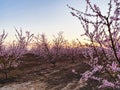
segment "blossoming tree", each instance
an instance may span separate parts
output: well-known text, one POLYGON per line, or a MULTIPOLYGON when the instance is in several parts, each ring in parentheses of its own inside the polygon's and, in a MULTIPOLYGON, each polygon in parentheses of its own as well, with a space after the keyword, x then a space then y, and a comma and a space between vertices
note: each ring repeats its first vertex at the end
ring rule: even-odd
POLYGON ((16 35, 17 41, 13 41, 8 47, 5 45, 4 44, 5 39, 7 36, 7 32, 6 34, 4 30, 3 32, 0 36, 0 69, 3 74, 4 72, 5 78, 6 79, 8 79, 8 74, 12 69, 17 67, 19 66, 21 61, 20 59, 22 56, 23 55, 26 53, 28 44, 29 44, 32 39, 33 35, 34 34, 30 34, 30 32, 26 32, 26 36, 23 36, 22 30, 20 30, 20 32, 16 29, 17 34, 16 35))
POLYGON ((80 11, 68 5, 68 7, 72 10, 71 14, 79 19, 81 24, 82 25, 85 32, 84 35, 88 37, 88 39, 91 43, 89 47, 87 52, 84 52, 86 58, 90 60, 84 63, 86 63, 91 67, 89 71, 88 69, 85 73, 82 74, 82 78, 80 79, 80 83, 88 81, 89 79, 93 79, 98 81, 100 84, 96 87, 99 88, 103 88, 110 87, 114 89, 120 88, 120 60, 119 56, 120 50, 120 42, 119 44, 120 38, 120 1, 118 0, 108 0, 108 10, 106 14, 105 14, 101 11, 100 7, 95 4, 92 4, 90 0, 85 0, 86 2, 86 8, 84 12, 82 11, 80 11), (107 72, 107 77, 102 76, 101 74, 104 74, 104 76, 107 72), (95 74, 99 72, 99 76, 98 74, 95 74), (103 53, 98 53, 101 52, 103 53))

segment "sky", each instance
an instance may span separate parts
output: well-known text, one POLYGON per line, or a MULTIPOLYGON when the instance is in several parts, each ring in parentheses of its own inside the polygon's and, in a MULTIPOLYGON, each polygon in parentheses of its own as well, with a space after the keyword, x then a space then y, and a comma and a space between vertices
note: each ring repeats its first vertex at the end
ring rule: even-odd
MULTIPOLYGON (((67 4, 76 8, 80 10, 82 10, 85 8, 85 4, 84 0, 0 0, 0 34, 4 28, 7 33, 8 31, 8 41, 12 40, 13 39, 15 34, 15 29, 13 28, 17 28, 19 30, 21 27, 24 32, 26 31, 30 31, 30 32, 35 34, 35 35, 39 34, 44 33, 50 38, 54 35, 56 35, 59 31, 63 31, 64 33, 65 38, 70 40, 78 38, 82 38, 80 36, 83 32, 82 28, 78 19, 72 16, 70 13, 71 10, 67 7, 67 4)), ((104 2, 108 1, 107 0, 103 0, 100 4, 99 1, 101 0, 90 0, 92 1, 99 4, 99 5, 103 5, 104 8, 104 2)))

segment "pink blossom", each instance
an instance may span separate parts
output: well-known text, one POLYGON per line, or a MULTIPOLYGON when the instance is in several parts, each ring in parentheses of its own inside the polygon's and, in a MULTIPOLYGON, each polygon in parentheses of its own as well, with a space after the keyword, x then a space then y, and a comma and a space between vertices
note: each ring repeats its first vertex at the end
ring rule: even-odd
POLYGON ((119 74, 117 75, 120 80, 120 75, 119 74))
POLYGON ((102 83, 103 84, 98 87, 101 88, 110 87, 114 88, 115 86, 115 84, 111 82, 110 82, 107 80, 103 80, 102 83))
POLYGON ((120 49, 117 53, 118 58, 120 58, 120 49))
POLYGON ((111 71, 116 72, 120 71, 120 68, 119 68, 117 63, 113 61, 111 66, 108 66, 113 70, 111 71))

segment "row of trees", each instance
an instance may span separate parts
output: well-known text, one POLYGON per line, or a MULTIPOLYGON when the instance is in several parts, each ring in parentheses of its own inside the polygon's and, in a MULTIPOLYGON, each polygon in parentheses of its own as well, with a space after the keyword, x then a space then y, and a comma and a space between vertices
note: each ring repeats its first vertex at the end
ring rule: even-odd
POLYGON ((15 33, 16 40, 12 41, 7 47, 5 44, 5 40, 8 34, 4 31, 3 32, 0 36, 0 72, 4 74, 6 79, 8 78, 8 73, 12 70, 16 68, 20 67, 25 63, 23 59, 24 56, 31 53, 33 55, 35 55, 40 63, 41 64, 45 63, 49 63, 53 65, 54 66, 56 66, 56 63, 59 61, 70 60, 72 64, 73 62, 74 64, 75 60, 79 59, 80 55, 82 54, 81 52, 82 48, 80 46, 81 44, 79 40, 78 39, 71 42, 71 43, 66 40, 63 35, 63 32, 59 32, 58 34, 53 36, 53 40, 50 42, 47 38, 45 34, 39 34, 35 36, 36 35, 29 33, 31 32, 26 31, 25 33, 21 30, 14 29, 16 30, 16 35, 15 33))
POLYGON ((81 49, 80 45, 82 45, 77 41, 79 40, 75 40, 72 42, 71 43, 66 40, 63 35, 63 32, 60 32, 56 35, 58 36, 52 36, 54 37, 52 41, 53 42, 48 41, 48 40, 45 35, 46 34, 39 34, 39 35, 35 37, 36 41, 35 43, 35 47, 31 49, 32 53, 37 54, 39 57, 40 58, 43 60, 45 60, 50 63, 54 66, 56 66, 56 62, 60 60, 64 60, 67 59, 71 60, 72 63, 74 63, 76 59, 74 58, 77 57, 81 54, 81 49))
POLYGON ((24 37, 22 30, 18 31, 17 29, 16 31, 16 35, 17 41, 14 41, 9 47, 5 47, 4 42, 4 41, 7 36, 7 35, 4 30, 3 32, 0 36, 0 68, 3 73, 5 73, 6 78, 7 78, 7 74, 10 68, 17 67, 21 64, 21 57, 27 53, 32 53, 38 56, 39 60, 43 60, 50 63, 55 66, 56 66, 56 62, 60 60, 70 59, 72 63, 74 63, 76 59, 81 59, 81 57, 84 58, 84 63, 85 63, 89 66, 90 66, 89 70, 85 71, 81 76, 79 83, 82 84, 87 82, 90 80, 96 80, 98 83, 94 89, 99 89, 109 87, 113 89, 120 89, 120 1, 118 0, 108 0, 108 10, 105 15, 102 12, 99 7, 95 4, 91 4, 90 0, 85 0, 86 2, 86 7, 85 12, 80 11, 68 5, 68 7, 72 10, 71 14, 79 19, 85 33, 83 34, 86 38, 87 35, 87 38, 90 43, 90 44, 83 47, 78 39, 73 41, 71 43, 64 39, 63 34, 62 32, 58 33, 56 37, 55 35, 54 38, 52 42, 48 41, 48 40, 45 35, 46 34, 40 34, 36 36, 35 36, 29 32, 26 32, 26 34, 24 37), (34 41, 35 46, 29 51, 27 49, 30 43, 34 38, 35 43, 34 41))

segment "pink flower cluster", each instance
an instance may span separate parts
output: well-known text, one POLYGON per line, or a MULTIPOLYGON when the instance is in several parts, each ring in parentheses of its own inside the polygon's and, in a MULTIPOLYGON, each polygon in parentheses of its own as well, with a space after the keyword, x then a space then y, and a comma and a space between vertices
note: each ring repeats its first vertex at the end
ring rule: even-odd
POLYGON ((119 49, 120 41, 120 4, 120 0, 109 0, 108 5, 108 10, 106 14, 102 13, 100 7, 95 4, 92 4, 90 0, 85 0, 87 4, 86 7, 85 12, 80 11, 69 6, 68 7, 72 10, 71 14, 79 19, 85 33, 82 36, 84 35, 87 36, 87 40, 91 43, 89 44, 91 45, 87 46, 87 50, 83 52, 84 56, 87 60, 84 62, 86 63, 91 67, 90 70, 88 70, 82 74, 82 78, 80 80, 86 81, 91 78, 92 79, 98 80, 101 84, 101 85, 97 87, 102 88, 110 87, 116 89, 116 88, 120 89, 120 47, 119 49), (105 78, 102 76, 100 77, 94 76, 96 72, 98 72, 104 75, 105 74, 107 73, 108 76, 112 78, 112 80, 109 80, 109 77, 105 78))

